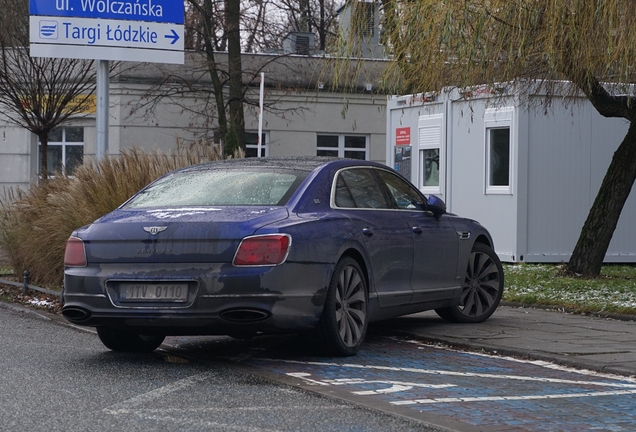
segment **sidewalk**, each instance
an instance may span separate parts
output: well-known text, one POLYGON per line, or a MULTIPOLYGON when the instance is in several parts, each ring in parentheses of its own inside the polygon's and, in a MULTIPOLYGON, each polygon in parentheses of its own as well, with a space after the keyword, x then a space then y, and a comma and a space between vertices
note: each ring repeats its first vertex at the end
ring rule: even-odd
POLYGON ((480 324, 454 324, 443 321, 432 311, 398 318, 382 323, 377 323, 378 327, 387 327, 406 335, 416 336, 420 339, 473 349, 482 349, 504 355, 520 356, 537 360, 543 360, 574 367, 609 373, 632 376, 636 376, 636 322, 584 316, 537 309, 501 306, 489 320, 480 324))

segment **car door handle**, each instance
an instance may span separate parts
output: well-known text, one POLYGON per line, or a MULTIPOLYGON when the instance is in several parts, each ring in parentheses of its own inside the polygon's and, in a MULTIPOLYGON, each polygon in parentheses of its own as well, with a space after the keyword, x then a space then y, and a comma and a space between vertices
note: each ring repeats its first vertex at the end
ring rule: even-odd
POLYGON ((373 235, 373 231, 370 228, 366 227, 362 229, 362 233, 367 236, 369 237, 373 235))
POLYGON ((412 231, 417 234, 421 234, 423 232, 422 228, 418 226, 414 226, 413 228, 412 226, 412 231))

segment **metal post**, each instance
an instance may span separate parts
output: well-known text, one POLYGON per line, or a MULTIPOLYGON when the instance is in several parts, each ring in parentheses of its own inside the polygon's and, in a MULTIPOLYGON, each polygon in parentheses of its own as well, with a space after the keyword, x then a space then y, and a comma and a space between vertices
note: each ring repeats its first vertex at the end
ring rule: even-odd
POLYGON ((262 71, 260 74, 260 86, 259 109, 259 115, 258 136, 257 157, 259 158, 261 157, 262 141, 263 113, 264 88, 264 74, 262 71))
POLYGON ((25 270, 23 274, 23 288, 22 293, 25 294, 26 294, 28 288, 29 282, 29 278, 30 274, 29 270, 25 270))
POLYGON ((96 125, 97 139, 96 156, 98 160, 102 159, 108 154, 108 150, 109 104, 109 60, 98 60, 97 69, 97 86, 96 125))

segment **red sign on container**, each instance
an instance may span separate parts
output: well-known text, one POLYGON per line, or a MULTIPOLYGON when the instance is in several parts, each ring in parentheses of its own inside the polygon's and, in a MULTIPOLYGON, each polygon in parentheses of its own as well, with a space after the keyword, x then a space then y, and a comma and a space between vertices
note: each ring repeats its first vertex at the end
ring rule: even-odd
POLYGON ((402 127, 400 128, 396 128, 396 145, 410 145, 411 143, 411 132, 410 134, 411 128, 409 127, 402 127))

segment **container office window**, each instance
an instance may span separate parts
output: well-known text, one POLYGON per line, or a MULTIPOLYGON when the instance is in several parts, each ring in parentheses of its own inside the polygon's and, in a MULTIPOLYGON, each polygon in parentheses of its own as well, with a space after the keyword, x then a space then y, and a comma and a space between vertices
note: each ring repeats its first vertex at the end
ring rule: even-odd
POLYGON ((514 108, 508 106, 507 108, 491 109, 487 109, 484 116, 485 122, 485 190, 486 194, 512 194, 512 174, 513 148, 512 141, 513 133, 512 128, 514 108))
MULTIPOLYGON (((53 129, 49 132, 47 150, 47 171, 52 174, 59 170, 65 170, 68 175, 73 175, 74 170, 83 163, 84 147, 84 129, 81 127, 62 127, 53 129)), ((40 163, 39 152, 40 145, 38 145, 38 173, 40 170, 40 163)))
POLYGON ((341 157, 362 160, 368 160, 368 137, 361 135, 323 135, 321 134, 317 136, 317 149, 316 156, 322 156, 341 157))
MULTIPOLYGON (((246 132, 245 138, 246 148, 245 157, 257 157, 258 149, 258 132, 246 132)), ((269 135, 267 132, 263 132, 261 136, 261 157, 269 156, 269 135)))
POLYGON ((424 194, 434 194, 439 195, 443 194, 444 169, 443 138, 443 114, 419 116, 418 123, 418 187, 424 194))

